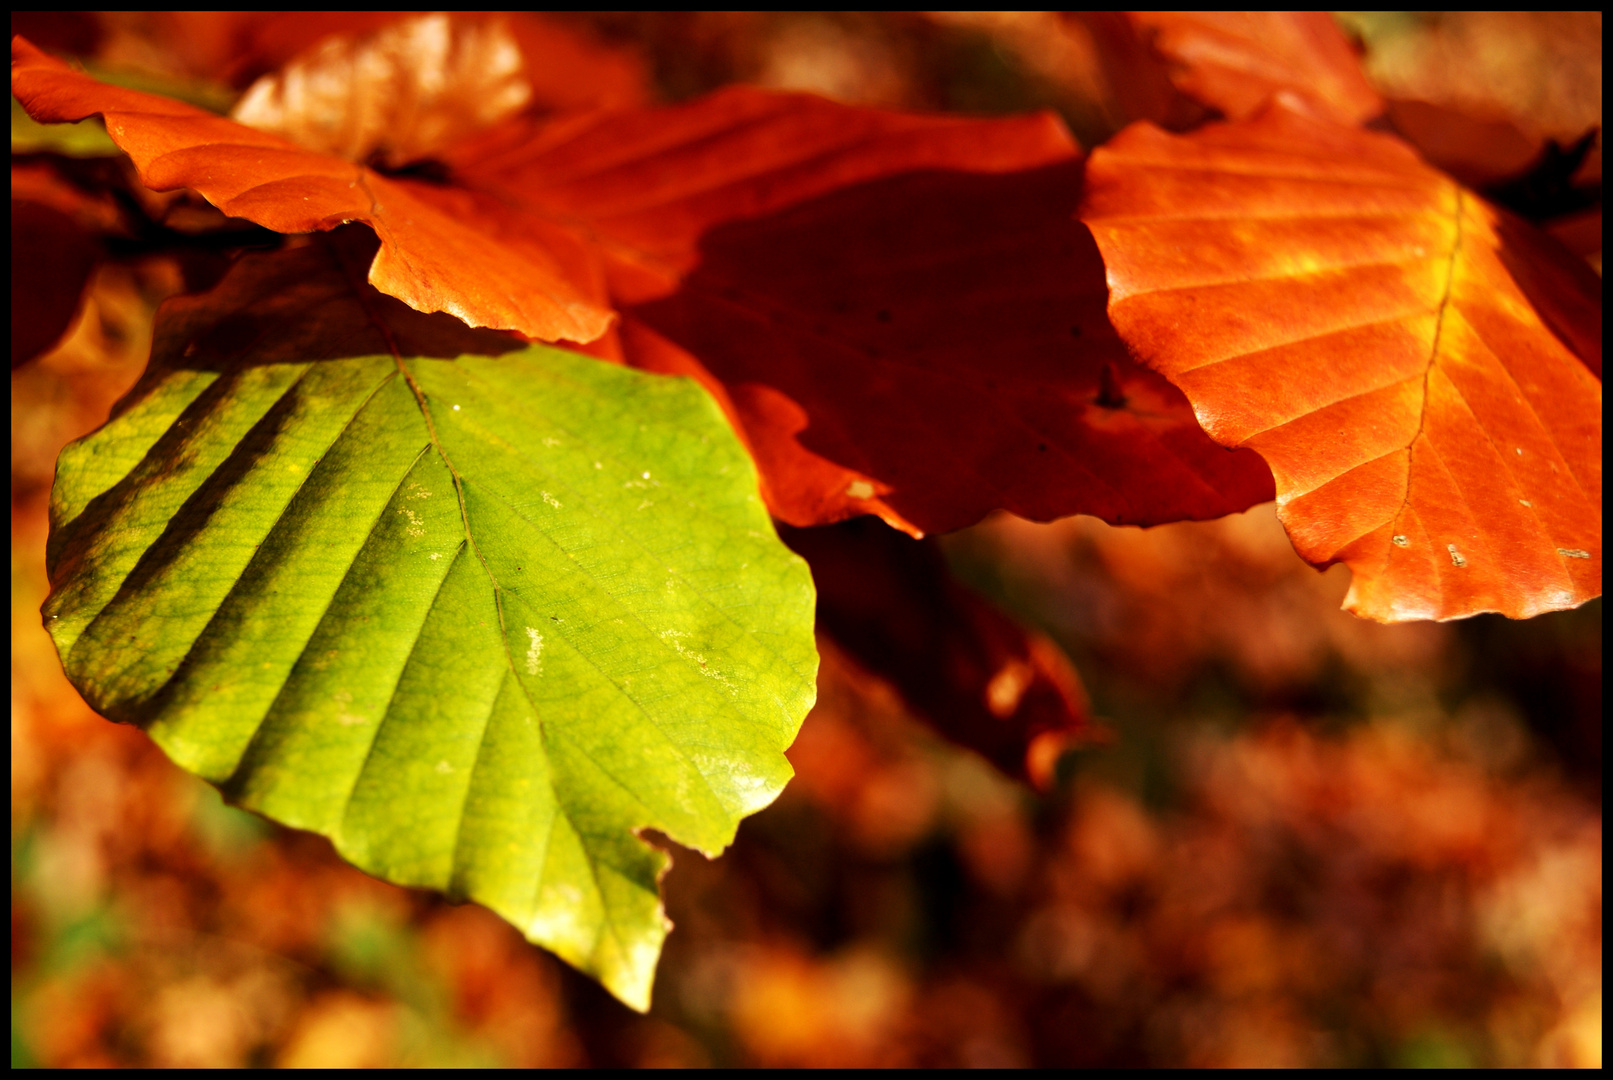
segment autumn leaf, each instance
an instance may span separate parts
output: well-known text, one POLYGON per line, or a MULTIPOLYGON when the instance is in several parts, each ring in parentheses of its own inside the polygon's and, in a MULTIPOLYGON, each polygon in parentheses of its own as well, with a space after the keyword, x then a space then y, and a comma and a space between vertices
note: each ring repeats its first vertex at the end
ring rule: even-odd
MULTIPOLYGON (((914 533, 958 528, 1001 506, 1040 520, 1085 511, 1130 524, 1218 516, 1269 498, 1269 481, 1258 461, 1218 450, 1200 433, 1178 393, 1125 359, 1104 316, 1099 259, 1083 227, 1069 219, 1080 193, 1075 144, 1051 116, 985 121, 850 108, 808 96, 734 88, 677 108, 507 121, 437 153, 449 183, 422 182, 276 143, 273 153, 235 154, 273 137, 212 118, 170 123, 154 114, 109 113, 108 125, 154 186, 189 184, 231 213, 290 233, 363 220, 383 241, 369 280, 421 310, 448 310, 474 325, 505 326, 536 337, 590 341, 594 330, 529 321, 548 290, 635 312, 635 321, 591 351, 638 366, 699 377, 728 409, 760 462, 771 510, 802 526, 873 512, 914 533), (493 292, 516 280, 542 262, 548 275, 533 293, 493 292), (911 202, 913 213, 889 214, 890 198, 911 202), (385 197, 358 207, 358 187, 385 197), (239 164, 239 174, 222 186, 226 162, 239 164)), ((124 97, 33 60, 21 83, 70 83, 76 110, 124 97)), ((335 86, 352 82, 351 65, 327 43, 335 86)), ((356 133, 344 152, 372 155, 385 149, 356 133)))
POLYGON ((1128 347, 1186 392, 1206 430, 1223 445, 1253 448, 1272 466, 1282 518, 1298 551, 1317 566, 1344 561, 1355 573, 1346 608, 1375 619, 1454 618, 1489 610, 1520 617, 1581 604, 1601 590, 1601 385, 1599 288, 1576 259, 1423 163, 1398 139, 1320 121, 1279 103, 1247 122, 1214 125, 1182 138, 1136 124, 1091 158, 1084 211, 1107 265, 1111 317, 1128 347))
POLYGON ((1049 640, 1020 626, 955 580, 934 540, 914 540, 868 516, 831 527, 781 530, 784 541, 809 562, 817 590, 817 624, 866 669, 890 681, 916 714, 953 742, 976 751, 1008 775, 1048 788, 1060 753, 1095 732, 1083 687, 1064 654, 1049 640))
POLYGON ((1328 12, 1264 11, 1153 11, 1127 13, 1127 18, 1156 52, 1166 59, 1171 80, 1181 92, 1234 120, 1254 116, 1277 92, 1286 91, 1303 101, 1307 110, 1317 116, 1352 125, 1364 123, 1384 112, 1384 102, 1366 79, 1348 39, 1328 12))
POLYGON ((249 87, 230 115, 257 130, 275 132, 308 149, 323 150, 346 159, 402 169, 431 157, 460 139, 523 112, 539 115, 642 105, 648 100, 647 78, 633 54, 595 44, 535 13, 472 14, 439 12, 421 16, 403 12, 283 13, 252 25, 249 44, 234 66, 254 67, 277 55, 285 57, 249 87))
POLYGON ((100 244, 68 214, 47 204, 13 198, 11 205, 12 264, 11 269, 11 363, 13 370, 54 346, 67 329, 79 305, 80 298, 101 255, 100 244))
POLYGON ((14 160, 11 171, 11 224, 12 246, 11 300, 11 364, 14 369, 53 347, 70 325, 86 286, 103 255, 102 237, 128 234, 127 221, 116 200, 105 193, 89 191, 69 180, 47 160, 14 160))
POLYGON ((1103 267, 1089 233, 1073 216, 1080 196, 1080 161, 999 176, 930 171, 868 182, 771 215, 714 229, 702 241, 699 264, 673 296, 631 308, 622 338, 628 362, 656 370, 707 373, 727 400, 761 467, 774 514, 802 527, 873 512, 910 532, 940 532, 971 524, 998 507, 1038 521, 1084 512, 1115 523, 1144 524, 1217 517, 1272 498, 1269 470, 1248 450, 1228 454, 1205 436, 1179 390, 1129 359, 1106 318, 1103 267))
POLYGON ((303 81, 299 92, 314 91, 311 80, 327 84, 322 92, 349 95, 362 86, 371 92, 404 78, 413 84, 405 96, 415 102, 439 94, 451 103, 469 88, 461 76, 469 74, 471 83, 485 80, 483 72, 455 70, 455 62, 483 58, 492 60, 512 46, 520 53, 519 79, 528 89, 526 110, 559 113, 643 105, 652 98, 643 60, 633 51, 599 42, 538 12, 477 12, 304 11, 264 13, 212 12, 176 13, 192 26, 198 19, 237 23, 233 54, 216 62, 211 73, 230 77, 239 85, 264 79, 264 93, 273 96, 286 92, 288 82, 303 81), (348 64, 354 69, 337 79, 330 77, 348 64))
POLYGON ((373 285, 423 311, 447 311, 471 325, 516 329, 538 339, 588 341, 600 336, 610 319, 608 309, 574 284, 576 264, 586 259, 565 234, 549 229, 538 239, 477 233, 474 221, 458 220, 420 197, 423 185, 392 179, 360 164, 302 148, 286 140, 164 97, 109 86, 72 70, 18 38, 13 40, 13 91, 34 118, 52 122, 75 121, 100 113, 112 138, 134 161, 143 183, 158 191, 192 187, 225 213, 283 233, 312 232, 356 220, 372 227, 383 242, 369 273, 373 285))
POLYGON ((648 827, 713 856, 731 842, 740 819, 771 802, 791 774, 784 755, 815 695, 811 584, 804 564, 781 546, 756 495, 756 474, 710 398, 693 385, 471 330, 446 316, 420 314, 362 284, 362 257, 326 241, 240 259, 214 293, 174 301, 160 313, 152 366, 106 427, 65 449, 53 494, 46 620, 70 679, 99 713, 144 727, 173 760, 269 818, 329 836, 344 857, 380 878, 483 902, 637 1009, 646 1008, 666 923, 657 889, 668 859, 636 836, 648 827))

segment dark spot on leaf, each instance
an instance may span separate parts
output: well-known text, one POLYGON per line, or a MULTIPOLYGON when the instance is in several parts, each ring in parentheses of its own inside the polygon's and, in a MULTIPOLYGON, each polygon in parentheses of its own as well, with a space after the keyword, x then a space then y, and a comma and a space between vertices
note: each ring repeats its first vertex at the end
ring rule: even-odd
POLYGON ((876 314, 876 320, 882 323, 890 323, 892 318, 891 312, 887 309, 880 309, 876 314))
POLYGON ((1071 335, 1078 338, 1082 336, 1082 328, 1078 325, 1072 325, 1070 329, 1071 335))
POLYGON ((1112 362, 1105 362, 1101 372, 1099 393, 1095 400, 1100 407, 1111 409, 1118 409, 1124 407, 1127 400, 1116 369, 1112 362))
POLYGON ((1038 450, 1042 452, 1046 452, 1048 448, 1046 443, 1038 443, 1038 450))
POLYGON ((431 159, 425 159, 407 164, 400 167, 389 167, 382 161, 378 153, 365 163, 377 172, 390 177, 408 179, 439 186, 451 184, 453 179, 450 168, 444 163, 431 159))

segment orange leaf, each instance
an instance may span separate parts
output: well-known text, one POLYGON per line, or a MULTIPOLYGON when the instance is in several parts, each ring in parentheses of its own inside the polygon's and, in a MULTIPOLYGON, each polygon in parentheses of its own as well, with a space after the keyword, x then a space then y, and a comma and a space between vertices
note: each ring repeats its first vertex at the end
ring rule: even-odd
POLYGON ((491 196, 479 212, 511 219, 526 210, 573 228, 606 255, 612 294, 619 304, 637 303, 670 294, 697 261, 697 245, 707 230, 728 222, 759 217, 860 182, 927 168, 998 174, 1073 159, 1080 150, 1052 113, 990 120, 912 114, 843 105, 810 95, 734 86, 677 107, 592 114, 547 122, 511 122, 454 149, 443 158, 459 185, 491 196))
POLYGON ((1599 293, 1574 258, 1429 167, 1397 139, 1312 119, 1278 104, 1254 119, 1175 138, 1145 123, 1130 128, 1090 160, 1085 209, 1108 269, 1111 318, 1129 347, 1188 394, 1205 429, 1220 443, 1258 450, 1275 474, 1281 516, 1299 553, 1316 565, 1345 561, 1356 575, 1345 607, 1374 619, 1455 618, 1491 610, 1518 618, 1580 604, 1601 590, 1601 383, 1599 293))
POLYGON ((1245 119, 1259 110, 1276 92, 1286 90, 1301 96, 1313 114, 1354 126, 1383 113, 1384 102, 1365 77, 1348 40, 1326 12, 1264 11, 1240 12, 1173 11, 1128 13, 1129 20, 1151 38, 1152 47, 1169 61, 1171 81, 1184 93, 1234 119, 1245 119))
POLYGON ((72 122, 100 113, 112 138, 133 160, 145 185, 159 191, 191 187, 224 212, 287 234, 323 230, 356 220, 372 227, 383 242, 368 275, 373 285, 422 311, 446 311, 472 325, 518 330, 535 338, 589 341, 603 333, 611 318, 608 310, 575 281, 584 255, 558 235, 544 235, 545 242, 480 232, 475 221, 457 220, 418 196, 423 185, 393 179, 329 154, 320 153, 167 98, 103 84, 13 38, 13 91, 34 118, 47 122, 72 122))
MULTIPOLYGON (((376 238, 364 229, 342 228, 271 251, 246 253, 236 260, 222 280, 206 292, 166 299, 156 322, 154 357, 180 357, 202 371, 236 361, 249 352, 255 364, 300 363, 378 354, 449 358, 465 355, 496 356, 526 347, 513 335, 472 328, 442 313, 420 313, 364 283, 363 269, 374 255, 376 238)), ((120 406, 126 408, 152 385, 161 383, 168 373, 153 367, 120 406)))

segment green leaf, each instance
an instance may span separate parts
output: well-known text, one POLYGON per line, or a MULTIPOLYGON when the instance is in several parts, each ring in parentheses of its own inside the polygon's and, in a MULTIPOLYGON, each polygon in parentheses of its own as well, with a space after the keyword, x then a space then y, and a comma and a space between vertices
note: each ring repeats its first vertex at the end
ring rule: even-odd
POLYGON ((106 131, 98 116, 72 124, 41 124, 30 117, 14 95, 11 100, 11 150, 12 154, 53 153, 76 158, 109 157, 121 153, 106 131))
MULTIPOLYGON (((70 124, 43 124, 33 120, 14 95, 11 100, 11 150, 12 154, 53 153, 75 158, 114 157, 122 152, 112 140, 99 116, 70 124)), ((207 80, 158 75, 89 64, 89 73, 106 83, 173 98, 222 115, 228 113, 238 95, 227 86, 207 80)))
POLYGON ((382 878, 484 903, 636 1008, 647 1008, 656 959, 668 928, 657 891, 668 858, 636 836, 647 827, 710 855, 730 844, 740 819, 771 802, 792 773, 783 755, 814 697, 813 591, 806 565, 780 544, 758 499, 756 472, 713 401, 691 380, 654 376, 543 346, 449 359, 463 343, 513 345, 439 315, 421 315, 371 290, 334 242, 242 259, 214 293, 164 307, 150 370, 106 427, 64 450, 53 495, 46 620, 71 680, 100 713, 143 726, 177 763, 219 785, 229 799, 275 820, 329 836, 346 859, 382 878))

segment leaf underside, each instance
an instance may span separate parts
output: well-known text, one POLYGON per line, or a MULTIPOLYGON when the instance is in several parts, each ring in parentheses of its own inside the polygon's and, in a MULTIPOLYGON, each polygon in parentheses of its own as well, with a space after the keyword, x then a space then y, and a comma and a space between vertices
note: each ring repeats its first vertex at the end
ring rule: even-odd
POLYGON ((220 786, 233 801, 281 822, 328 835, 346 859, 386 880, 482 902, 638 1009, 647 1008, 656 959, 667 929, 657 885, 668 859, 635 836, 646 827, 712 855, 731 842, 739 819, 772 801, 791 774, 783 753, 814 697, 813 591, 805 565, 780 544, 756 495, 756 472, 709 397, 690 381, 653 376, 537 346, 497 358, 407 359, 372 354, 323 361, 156 365, 132 403, 103 429, 63 451, 53 498, 47 623, 73 682, 102 714, 143 726, 176 762, 220 786))

